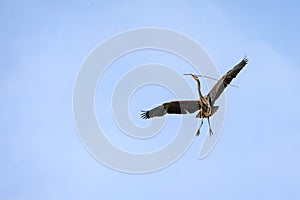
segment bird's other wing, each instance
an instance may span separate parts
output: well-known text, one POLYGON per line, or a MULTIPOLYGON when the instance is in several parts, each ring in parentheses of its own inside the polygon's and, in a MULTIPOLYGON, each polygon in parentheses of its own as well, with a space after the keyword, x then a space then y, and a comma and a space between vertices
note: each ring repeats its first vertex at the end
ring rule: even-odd
POLYGON ((210 91, 206 96, 206 98, 210 100, 212 106, 219 97, 227 86, 232 81, 248 62, 248 59, 245 57, 241 62, 236 65, 230 70, 225 74, 223 76, 213 87, 210 91))
POLYGON ((197 100, 187 100, 183 101, 171 101, 158 106, 148 111, 142 111, 141 116, 141 118, 146 119, 163 116, 168 113, 169 114, 182 114, 193 113, 200 109, 199 101, 197 100))

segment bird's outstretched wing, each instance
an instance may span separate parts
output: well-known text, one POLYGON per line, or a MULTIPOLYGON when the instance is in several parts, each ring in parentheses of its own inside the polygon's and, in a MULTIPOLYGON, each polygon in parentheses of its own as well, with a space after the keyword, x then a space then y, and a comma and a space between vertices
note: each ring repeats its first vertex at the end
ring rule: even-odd
POLYGON ((213 87, 210 91, 206 96, 206 98, 210 100, 211 105, 214 105, 215 102, 219 97, 227 86, 232 80, 232 79, 236 77, 237 75, 243 68, 247 63, 248 61, 249 60, 245 57, 241 62, 236 65, 230 70, 225 74, 223 76, 213 87))
POLYGON ((200 109, 199 101, 197 100, 185 100, 181 101, 171 101, 158 106, 148 111, 142 111, 141 116, 141 118, 146 119, 163 116, 168 113, 169 114, 182 114, 193 113, 200 109))

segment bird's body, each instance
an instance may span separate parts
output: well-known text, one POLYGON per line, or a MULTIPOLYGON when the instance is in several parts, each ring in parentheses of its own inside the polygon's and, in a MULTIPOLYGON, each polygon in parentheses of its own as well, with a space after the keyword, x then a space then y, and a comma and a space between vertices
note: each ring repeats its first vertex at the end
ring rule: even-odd
POLYGON ((148 111, 142 111, 141 118, 146 119, 163 116, 166 114, 184 114, 193 113, 199 111, 196 117, 201 119, 201 124, 198 131, 196 135, 198 136, 200 133, 200 129, 203 123, 203 117, 208 119, 210 135, 214 134, 211 129, 209 119, 213 114, 217 112, 219 106, 214 105, 215 101, 217 100, 224 90, 237 75, 247 63, 249 59, 245 58, 242 61, 222 76, 222 77, 213 87, 207 95, 203 96, 200 89, 200 82, 198 76, 193 74, 183 74, 185 75, 189 75, 193 77, 197 82, 199 98, 198 100, 184 100, 172 101, 164 103, 148 111))

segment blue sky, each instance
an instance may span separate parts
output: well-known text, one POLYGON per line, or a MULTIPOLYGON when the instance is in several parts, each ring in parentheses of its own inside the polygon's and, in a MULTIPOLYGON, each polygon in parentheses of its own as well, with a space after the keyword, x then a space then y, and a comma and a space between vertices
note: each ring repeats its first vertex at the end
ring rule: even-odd
MULTIPOLYGON (((299 4, 295 1, 191 1, 111 1, 110 3, 99 1, 48 2, 44 1, 2 1, 0 8, 1 39, 0 80, 1 123, 0 154, 2 159, 0 189, 1 199, 155 199, 299 199, 300 176, 299 117, 300 106, 298 100, 300 96, 298 87, 300 71, 298 64, 299 28, 299 4), (232 84, 239 85, 239 89, 231 88, 226 89, 226 118, 221 138, 212 153, 202 161, 197 157, 202 137, 196 139, 183 157, 169 167, 157 172, 141 175, 135 175, 117 172, 100 164, 87 152, 81 143, 75 129, 72 110, 72 95, 74 83, 81 64, 93 48, 109 37, 123 31, 141 27, 159 27, 173 29, 189 36, 202 45, 223 74, 246 54, 251 61, 232 84)), ((150 106, 154 103, 175 98, 172 94, 166 93, 160 88, 153 87, 148 89, 167 95, 147 100, 141 91, 130 105, 130 110, 136 123, 145 124, 135 116, 136 104, 150 106)), ((132 54, 130 59, 118 62, 128 64, 167 60, 162 53, 137 54, 137 61, 132 54)), ((112 68, 103 84, 110 84, 108 77, 117 79, 118 71, 112 68)), ((174 58, 167 63, 180 70, 178 58, 174 58)), ((159 144, 167 142, 173 131, 167 131, 159 144)), ((116 135, 111 137, 129 148, 130 141, 120 141, 116 135)), ((105 129, 116 130, 115 124, 107 123, 105 129)), ((156 147, 157 143, 151 143, 149 148, 156 147)))

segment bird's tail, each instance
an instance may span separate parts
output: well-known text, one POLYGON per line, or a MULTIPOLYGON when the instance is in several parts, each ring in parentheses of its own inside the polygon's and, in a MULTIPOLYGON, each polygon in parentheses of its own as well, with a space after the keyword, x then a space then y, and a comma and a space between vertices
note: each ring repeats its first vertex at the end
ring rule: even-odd
POLYGON ((211 111, 212 112, 211 115, 212 115, 217 112, 217 111, 219 107, 220 106, 212 106, 211 111))

